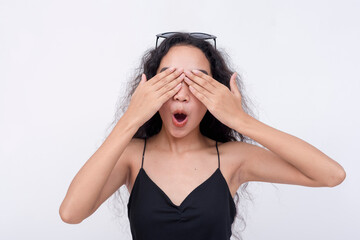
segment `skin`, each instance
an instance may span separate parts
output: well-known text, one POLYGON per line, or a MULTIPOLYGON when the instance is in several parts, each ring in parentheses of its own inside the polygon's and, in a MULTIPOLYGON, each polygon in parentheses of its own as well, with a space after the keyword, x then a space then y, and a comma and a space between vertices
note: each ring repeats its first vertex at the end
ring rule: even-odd
POLYGON ((79 171, 74 178, 60 207, 59 212, 63 221, 69 223, 79 223, 96 211, 102 203, 124 184, 130 193, 140 169, 144 144, 142 139, 131 139, 138 129, 159 110, 163 123, 161 131, 147 140, 143 168, 148 176, 173 203, 178 206, 202 183, 214 173, 218 166, 217 154, 214 141, 202 135, 199 130, 199 124, 207 110, 224 124, 261 144, 265 148, 242 142, 218 143, 221 164, 220 170, 228 185, 230 194, 234 197, 238 188, 245 182, 256 181, 299 185, 313 187, 333 187, 341 183, 347 175, 341 165, 310 144, 296 137, 271 127, 253 118, 244 112, 241 106, 241 95, 235 83, 236 73, 231 76, 229 89, 212 78, 209 63, 202 51, 192 46, 173 46, 163 58, 157 71, 158 74, 147 81, 145 74, 133 95, 128 109, 104 142, 79 171), (172 124, 171 113, 178 106, 189 112, 188 123, 179 129, 172 124))
MULTIPOLYGON (((204 147, 205 137, 200 132, 199 125, 207 110, 204 104, 193 95, 185 81, 182 81, 182 85, 179 91, 171 98, 163 104, 159 111, 163 123, 161 131, 155 138, 159 145, 162 146, 164 151, 169 151, 175 154, 181 154, 190 150, 204 147), (184 127, 180 128, 175 126, 172 122, 172 113, 171 109, 178 109, 176 108, 184 109, 188 114, 188 122, 184 127)), ((200 49, 194 47, 184 46, 176 46, 171 48, 161 61, 157 73, 172 66, 175 66, 185 71, 189 71, 193 69, 200 69, 205 72, 210 73, 210 64, 200 49)))
MULTIPOLYGON (((179 91, 171 98, 163 104, 159 111, 163 123, 161 131, 156 135, 148 139, 146 149, 146 160, 144 166, 145 170, 152 180, 162 189, 175 205, 180 205, 189 193, 199 185, 213 173, 217 167, 217 155, 214 141, 204 136, 200 132, 199 125, 207 110, 206 106, 192 94, 186 82, 182 80, 182 85, 179 91), (177 108, 184 109, 188 114, 188 122, 184 127, 180 128, 175 126, 172 122, 172 110, 177 108)), ((200 49, 188 46, 176 46, 171 48, 161 61, 157 73, 158 73, 174 65, 185 73, 193 69, 197 69, 203 72, 211 75, 210 64, 200 49)), ((132 178, 128 187, 130 192, 139 168, 138 161, 134 159, 132 169, 132 178)))
MULTIPOLYGON (((219 145, 221 160, 221 171, 227 181, 232 196, 234 196, 239 186, 247 181, 257 181, 292 184, 315 187, 326 186, 335 186, 342 182, 345 177, 345 172, 339 164, 311 145, 300 139, 270 127, 246 114, 241 107, 241 95, 235 84, 236 72, 231 76, 231 91, 212 77, 209 63, 201 50, 190 46, 176 46, 171 48, 161 61, 158 72, 173 65, 184 70, 185 76, 181 89, 160 108, 159 112, 164 124, 159 134, 149 139, 146 151, 146 170, 151 179, 164 191, 174 204, 179 205, 193 190, 213 173, 217 166, 217 156, 214 148, 215 142, 201 135, 199 128, 199 124, 207 109, 219 120, 226 125, 250 137, 268 149, 241 142, 230 142, 219 145), (183 106, 190 111, 189 121, 184 128, 177 128, 172 124, 170 108, 174 105, 183 106)), ((139 168, 139 162, 135 160, 128 188, 130 192, 139 168)))

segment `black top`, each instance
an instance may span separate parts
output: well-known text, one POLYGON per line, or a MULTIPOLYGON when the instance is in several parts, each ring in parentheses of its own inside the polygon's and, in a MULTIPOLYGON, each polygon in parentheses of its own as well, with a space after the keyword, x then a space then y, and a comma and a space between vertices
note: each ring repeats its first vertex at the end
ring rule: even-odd
POLYGON ((144 156, 146 145, 146 140, 145 138, 142 160, 142 164, 137 176, 130 194, 129 201, 127 205, 131 231, 133 240, 229 240, 232 234, 231 228, 236 212, 236 207, 225 179, 220 170, 220 161, 218 149, 216 141, 216 147, 218 155, 218 167, 212 175, 192 191, 183 201, 179 206, 174 204, 166 194, 152 181, 143 168, 144 156))

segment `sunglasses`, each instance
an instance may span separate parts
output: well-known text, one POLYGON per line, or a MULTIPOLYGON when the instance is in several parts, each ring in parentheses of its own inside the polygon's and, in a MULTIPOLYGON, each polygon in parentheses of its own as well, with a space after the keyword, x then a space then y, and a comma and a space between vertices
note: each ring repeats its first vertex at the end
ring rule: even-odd
MULTIPOLYGON (((216 36, 205 33, 197 32, 190 32, 192 33, 187 33, 191 36, 195 38, 206 40, 212 39, 213 41, 214 39, 214 46, 216 50, 216 36)), ((159 38, 165 38, 165 39, 177 33, 181 33, 179 32, 164 32, 166 33, 157 34, 156 37, 156 49, 158 46, 158 42, 159 38)))

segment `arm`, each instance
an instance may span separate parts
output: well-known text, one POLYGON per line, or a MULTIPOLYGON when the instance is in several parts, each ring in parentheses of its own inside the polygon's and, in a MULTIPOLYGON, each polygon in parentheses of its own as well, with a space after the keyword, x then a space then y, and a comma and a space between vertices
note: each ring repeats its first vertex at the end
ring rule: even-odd
POLYGON ((240 172, 241 179, 241 183, 248 181, 258 181, 293 184, 315 187, 332 187, 341 183, 345 179, 346 174, 342 166, 313 146, 302 140, 296 137, 271 127, 253 118, 246 113, 242 113, 237 119, 238 121, 235 130, 253 139, 268 149, 264 149, 250 144, 243 144, 241 149, 246 157, 243 162, 240 172))
POLYGON ((124 151, 140 126, 141 126, 152 117, 167 100, 180 90, 181 84, 180 84, 184 77, 183 70, 172 67, 147 80, 145 73, 141 75, 141 80, 132 95, 130 103, 125 113, 105 141, 80 170, 74 178, 62 203, 59 210, 61 218, 66 222, 71 223, 79 223, 84 219, 92 214, 117 188, 126 183, 129 173, 129 162, 126 156, 122 156, 124 151))
POLYGON ((249 181, 259 181, 295 184, 309 186, 327 186, 331 187, 340 184, 345 178, 346 174, 343 168, 339 164, 311 145, 304 141, 298 138, 269 126, 253 118, 242 110, 242 97, 236 83, 236 78, 237 74, 233 73, 230 79, 230 89, 214 79, 212 77, 197 70, 185 71, 186 76, 185 80, 188 85, 191 92, 204 104, 214 117, 229 127, 253 139, 268 149, 268 151, 260 147, 238 142, 235 148, 235 156, 239 156, 238 178, 239 184, 249 181))
POLYGON ((69 223, 79 223, 84 219, 91 215, 101 203, 113 193, 117 189, 126 182, 129 168, 127 159, 120 157, 131 140, 137 129, 136 125, 131 123, 131 119, 124 115, 118 122, 110 134, 104 142, 94 154, 89 159, 76 175, 71 183, 64 199, 59 209, 59 213, 63 221, 69 223), (115 166, 117 170, 113 170, 115 166))

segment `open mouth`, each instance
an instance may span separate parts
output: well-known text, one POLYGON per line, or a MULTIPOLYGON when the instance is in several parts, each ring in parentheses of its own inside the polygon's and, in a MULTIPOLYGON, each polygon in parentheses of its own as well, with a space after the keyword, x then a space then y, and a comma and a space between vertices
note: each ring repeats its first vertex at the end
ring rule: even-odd
POLYGON ((178 122, 181 122, 185 120, 187 116, 186 114, 179 113, 175 113, 177 114, 174 114, 174 116, 178 122))
POLYGON ((186 124, 188 120, 188 116, 186 114, 182 113, 176 113, 174 114, 173 114, 172 118, 173 124, 177 127, 184 127, 186 124))

